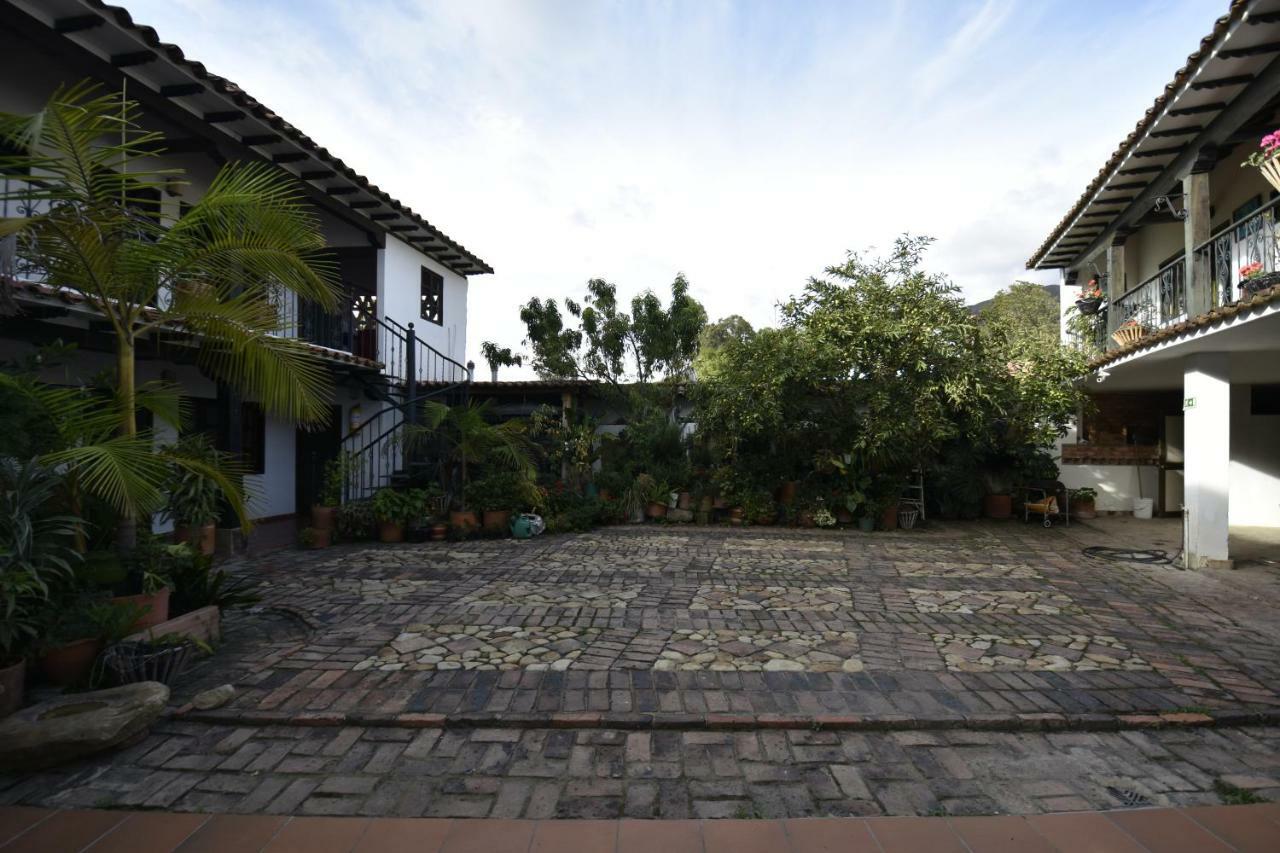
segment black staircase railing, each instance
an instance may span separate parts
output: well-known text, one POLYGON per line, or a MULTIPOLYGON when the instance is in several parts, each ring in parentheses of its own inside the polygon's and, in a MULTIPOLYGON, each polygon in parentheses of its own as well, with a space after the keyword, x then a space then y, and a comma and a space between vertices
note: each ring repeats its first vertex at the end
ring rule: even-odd
POLYGON ((423 403, 429 400, 457 402, 465 399, 473 375, 468 367, 445 355, 418 338, 412 323, 406 327, 389 318, 372 318, 369 340, 376 343, 376 359, 384 364, 381 408, 350 431, 343 440, 343 452, 348 466, 343 498, 347 502, 369 498, 380 489, 411 479, 426 466, 423 456, 430 450, 414 437, 412 427, 419 421, 423 403))

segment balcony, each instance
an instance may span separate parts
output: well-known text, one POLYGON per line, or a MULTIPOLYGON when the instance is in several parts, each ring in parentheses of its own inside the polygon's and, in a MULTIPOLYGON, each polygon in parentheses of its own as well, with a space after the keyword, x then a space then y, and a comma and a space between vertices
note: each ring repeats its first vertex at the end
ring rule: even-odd
POLYGON ((1109 330, 1113 330, 1123 324, 1136 324, 1146 331, 1151 331, 1185 320, 1187 315, 1186 263, 1182 255, 1161 268, 1152 276, 1115 299, 1108 310, 1109 330))
POLYGON ((1224 307, 1238 302, 1242 295, 1243 270, 1254 265, 1255 276, 1269 276, 1280 271, 1280 248, 1276 227, 1276 214, 1280 198, 1276 198, 1246 217, 1220 230, 1195 249, 1194 258, 1208 270, 1212 307, 1224 307))

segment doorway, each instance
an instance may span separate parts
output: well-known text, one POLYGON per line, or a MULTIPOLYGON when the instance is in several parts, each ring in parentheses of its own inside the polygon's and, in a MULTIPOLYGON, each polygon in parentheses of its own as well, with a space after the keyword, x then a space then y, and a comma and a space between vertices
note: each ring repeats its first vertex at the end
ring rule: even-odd
POLYGON ((307 519, 310 507, 318 501, 323 485, 326 467, 329 461, 337 458, 341 447, 342 427, 342 412, 340 406, 331 406, 329 417, 325 425, 307 430, 299 428, 296 433, 296 505, 296 511, 301 518, 307 519))

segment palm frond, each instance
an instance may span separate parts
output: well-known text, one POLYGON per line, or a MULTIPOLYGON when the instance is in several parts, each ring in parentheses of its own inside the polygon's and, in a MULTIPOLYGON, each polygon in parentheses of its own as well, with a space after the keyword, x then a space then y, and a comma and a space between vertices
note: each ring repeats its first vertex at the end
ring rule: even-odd
POLYGON ((168 472, 165 458, 154 451, 152 434, 143 431, 136 436, 117 436, 99 443, 72 447, 42 456, 42 463, 54 466, 64 466, 73 473, 84 490, 105 502, 125 517, 137 518, 159 510, 163 503, 163 488, 168 472))

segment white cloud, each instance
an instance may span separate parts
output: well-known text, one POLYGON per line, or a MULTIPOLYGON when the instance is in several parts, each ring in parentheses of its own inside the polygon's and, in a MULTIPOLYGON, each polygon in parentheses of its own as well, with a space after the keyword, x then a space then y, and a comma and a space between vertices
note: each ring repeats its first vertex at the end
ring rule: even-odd
POLYGON ((492 264, 498 274, 474 279, 468 342, 473 358, 485 338, 516 345, 524 334, 516 309, 531 296, 579 296, 588 277, 608 277, 627 295, 647 287, 661 290, 682 270, 712 317, 739 312, 758 324, 774 320, 773 306, 850 248, 885 247, 904 230, 938 237, 929 265, 950 275, 974 301, 1027 274, 1021 267, 1220 12, 1218 0, 1183 0, 1161 4, 954 2, 871 4, 675 3, 374 0, 264 3, 241 0, 130 0, 134 17, 255 96, 492 264))

